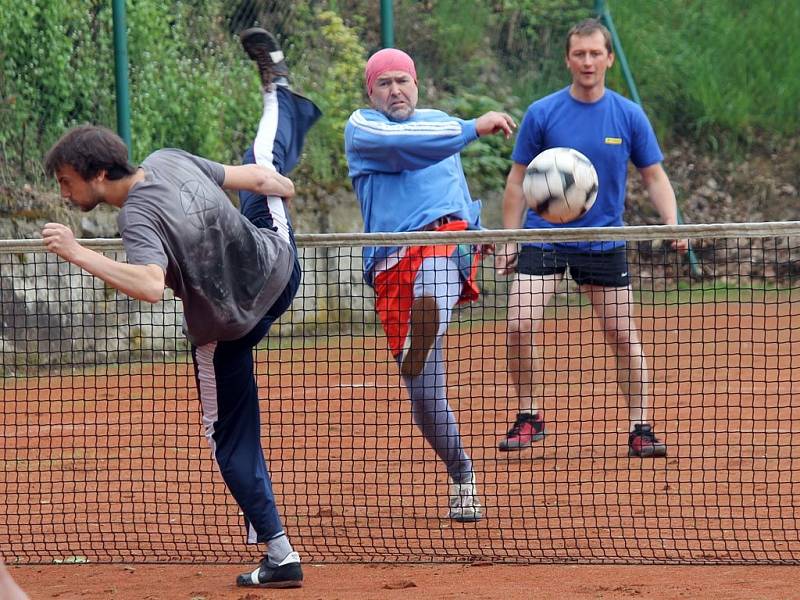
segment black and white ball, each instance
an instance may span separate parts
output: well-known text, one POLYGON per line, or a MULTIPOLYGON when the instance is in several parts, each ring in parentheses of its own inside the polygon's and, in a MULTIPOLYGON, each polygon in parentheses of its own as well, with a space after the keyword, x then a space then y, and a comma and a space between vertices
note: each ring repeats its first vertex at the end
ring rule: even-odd
POLYGON ((594 205, 598 189, 598 179, 596 171, 590 160, 583 154, 572 148, 557 147, 545 150, 534 158, 527 167, 523 183, 523 192, 529 207, 545 220, 558 224, 571 222, 584 214, 594 205))

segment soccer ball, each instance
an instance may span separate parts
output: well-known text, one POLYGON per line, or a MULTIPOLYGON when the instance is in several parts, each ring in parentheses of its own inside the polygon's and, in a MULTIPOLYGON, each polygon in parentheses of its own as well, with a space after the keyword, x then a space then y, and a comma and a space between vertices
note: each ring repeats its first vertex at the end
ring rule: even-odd
POLYGON ((586 156, 572 148, 558 147, 545 150, 534 158, 527 167, 523 183, 523 192, 528 206, 546 221, 557 224, 570 222, 585 214, 593 205, 597 196, 598 180, 595 168, 586 156))

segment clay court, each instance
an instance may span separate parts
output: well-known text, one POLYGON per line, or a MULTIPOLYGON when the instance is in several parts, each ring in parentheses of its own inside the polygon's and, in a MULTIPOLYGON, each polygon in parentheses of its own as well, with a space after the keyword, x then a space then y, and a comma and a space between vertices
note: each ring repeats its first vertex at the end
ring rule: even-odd
MULTIPOLYGON (((463 323, 448 336, 449 394, 477 472, 487 518, 476 524, 458 524, 446 519, 446 474, 413 425, 395 368, 380 336, 328 338, 326 346, 293 347, 292 353, 262 350, 258 355, 264 443, 285 525, 307 566, 305 591, 282 592, 288 597, 497 597, 544 597, 557 593, 573 597, 792 597, 800 576, 796 567, 752 566, 796 564, 800 555, 797 521, 800 480, 790 433, 799 416, 794 388, 800 344, 800 313, 788 300, 642 306, 640 319, 653 376, 654 423, 670 448, 667 459, 628 459, 624 400, 617 393, 614 362, 587 307, 559 307, 542 332, 544 396, 548 433, 542 445, 517 453, 501 454, 495 447, 513 415, 505 372, 503 325, 463 323), (519 588, 519 580, 547 583, 534 589, 519 588)), ((113 371, 4 381, 1 503, 7 512, 0 524, 0 549, 8 562, 30 564, 12 571, 34 598, 253 598, 265 593, 234 589, 233 575, 258 560, 259 550, 244 545, 240 516, 215 470, 199 426, 200 415, 190 365, 180 364, 124 366, 113 371)))

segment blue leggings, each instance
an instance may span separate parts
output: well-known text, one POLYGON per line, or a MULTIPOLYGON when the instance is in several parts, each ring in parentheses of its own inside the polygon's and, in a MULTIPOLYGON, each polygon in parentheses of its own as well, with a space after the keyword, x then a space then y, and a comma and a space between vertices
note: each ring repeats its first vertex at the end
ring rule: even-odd
POLYGON ((448 257, 431 257, 425 259, 417 275, 414 288, 414 298, 424 295, 436 297, 439 308, 439 333, 420 375, 412 378, 402 377, 410 395, 413 420, 425 438, 446 466, 449 476, 457 483, 469 482, 472 477, 472 463, 463 446, 457 423, 446 396, 447 388, 443 339, 455 305, 460 297, 463 281, 457 263, 448 257))

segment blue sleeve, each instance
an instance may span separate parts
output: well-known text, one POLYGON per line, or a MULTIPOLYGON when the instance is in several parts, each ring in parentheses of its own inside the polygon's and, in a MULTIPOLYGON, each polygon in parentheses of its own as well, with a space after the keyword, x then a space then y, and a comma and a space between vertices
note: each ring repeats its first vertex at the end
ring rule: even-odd
POLYGON ((465 121, 454 117, 438 120, 412 120, 401 122, 391 121, 376 111, 360 110, 352 114, 345 128, 345 148, 350 168, 350 177, 373 173, 394 173, 425 168, 458 153, 467 145, 478 138, 474 120, 465 121))
POLYGON ((650 166, 663 161, 663 155, 658 143, 653 128, 643 110, 638 105, 632 114, 631 127, 631 162, 638 168, 642 168, 650 166))
POLYGON ((526 165, 544 149, 544 140, 541 125, 535 116, 533 111, 529 108, 526 112, 521 123, 512 155, 512 160, 516 163, 526 165))

